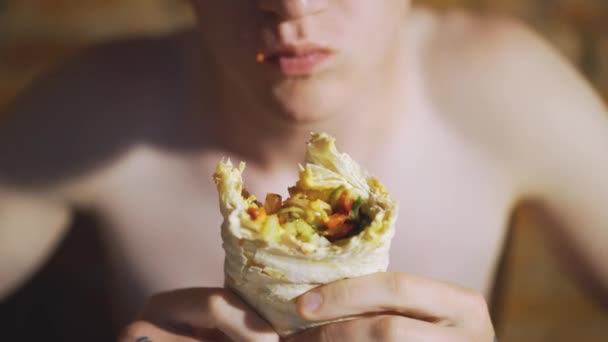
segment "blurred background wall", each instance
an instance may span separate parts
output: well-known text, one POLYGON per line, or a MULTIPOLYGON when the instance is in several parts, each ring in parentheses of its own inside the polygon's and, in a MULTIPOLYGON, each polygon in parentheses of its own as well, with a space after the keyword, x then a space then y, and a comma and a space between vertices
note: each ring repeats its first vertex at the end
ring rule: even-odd
MULTIPOLYGON (((0 0, 0 110, 37 76, 87 45, 104 40, 144 34, 162 34, 168 31, 186 27, 192 24, 192 16, 185 0, 0 0)), ((577 284, 546 242, 546 234, 530 215, 523 211, 513 219, 513 226, 499 275, 500 283, 493 301, 493 314, 501 341, 606 341, 608 337, 608 314, 577 284)), ((475 11, 504 14, 517 17, 536 29, 578 67, 604 99, 608 100, 608 0, 417 0, 418 4, 428 4, 441 10, 462 7, 475 11)))

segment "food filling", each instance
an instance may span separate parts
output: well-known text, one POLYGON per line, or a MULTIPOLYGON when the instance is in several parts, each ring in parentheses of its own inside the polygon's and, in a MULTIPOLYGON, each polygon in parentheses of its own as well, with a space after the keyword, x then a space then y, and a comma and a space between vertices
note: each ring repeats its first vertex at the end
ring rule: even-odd
POLYGON ((262 239, 275 241, 295 239, 307 243, 318 244, 318 238, 323 237, 332 243, 355 236, 371 223, 370 217, 362 209, 362 199, 352 194, 346 187, 342 186, 326 191, 300 189, 297 185, 289 189, 289 198, 283 200, 281 195, 271 193, 267 194, 263 204, 258 201, 244 190, 243 195, 249 205, 247 210, 248 218, 246 226, 260 234, 262 239))

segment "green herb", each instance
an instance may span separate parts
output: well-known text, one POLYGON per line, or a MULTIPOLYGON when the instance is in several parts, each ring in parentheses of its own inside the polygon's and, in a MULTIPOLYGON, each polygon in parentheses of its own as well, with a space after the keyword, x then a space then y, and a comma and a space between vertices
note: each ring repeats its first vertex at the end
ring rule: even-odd
POLYGON ((346 190, 344 186, 340 185, 342 186, 337 187, 331 194, 329 198, 329 203, 333 208, 340 197, 342 194, 342 192, 346 190))
POLYGON ((362 202, 361 197, 359 197, 354 203, 351 209, 350 216, 353 220, 358 220, 359 218, 359 210, 361 206, 362 202))

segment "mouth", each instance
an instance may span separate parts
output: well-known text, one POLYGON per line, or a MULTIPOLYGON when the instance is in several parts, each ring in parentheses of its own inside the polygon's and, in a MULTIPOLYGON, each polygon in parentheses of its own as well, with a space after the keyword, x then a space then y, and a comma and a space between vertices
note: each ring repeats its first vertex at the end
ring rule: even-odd
POLYGON ((322 46, 309 44, 304 44, 300 45, 293 45, 283 46, 266 54, 261 53, 256 57, 256 61, 271 65, 281 71, 284 75, 291 76, 303 76, 312 74, 322 66, 333 54, 330 49, 322 46))

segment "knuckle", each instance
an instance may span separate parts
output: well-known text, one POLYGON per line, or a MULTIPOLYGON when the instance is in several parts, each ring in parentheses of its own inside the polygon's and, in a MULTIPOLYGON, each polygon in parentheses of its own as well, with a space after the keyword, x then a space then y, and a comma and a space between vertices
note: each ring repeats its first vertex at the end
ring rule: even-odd
POLYGON ((480 313, 480 312, 484 314, 488 312, 488 305, 484 295, 480 292, 476 291, 472 291, 469 295, 469 302, 472 308, 476 313, 480 313))
POLYGON ((218 291, 210 294, 206 299, 207 303, 208 313, 215 317, 220 316, 225 309, 226 304, 226 300, 224 294, 218 291))
POLYGON ((351 302, 352 298, 352 290, 350 286, 347 281, 342 281, 336 284, 337 286, 332 287, 331 294, 322 297, 327 298, 334 298, 335 301, 340 304, 347 304, 351 302))
POLYGON ((403 339, 403 330, 401 326, 399 318, 395 316, 384 316, 379 318, 372 324, 371 331, 371 336, 373 340, 388 341, 399 341, 403 339))
POLYGON ((123 329, 119 336, 120 336, 119 341, 126 340, 126 341, 133 340, 143 335, 146 335, 154 331, 154 327, 151 323, 144 321, 135 321, 127 326, 123 329))
POLYGON ((387 283, 386 285, 392 296, 396 298, 401 298, 404 294, 405 296, 407 280, 406 282, 406 276, 400 273, 388 273, 386 281, 387 283))
POLYGON ((481 292, 475 291, 469 291, 467 297, 468 315, 468 319, 469 323, 473 324, 478 327, 483 327, 490 323, 491 326, 491 321, 489 312, 489 308, 485 296, 481 292))

